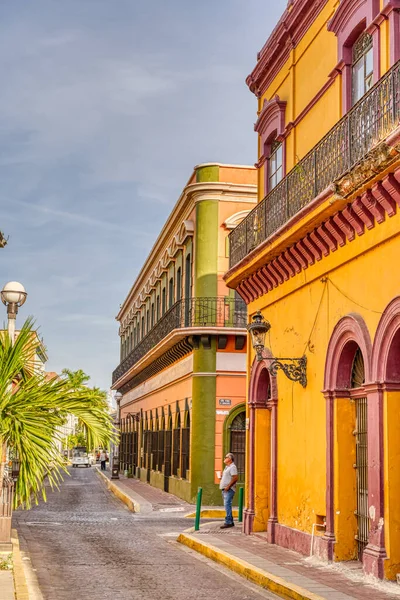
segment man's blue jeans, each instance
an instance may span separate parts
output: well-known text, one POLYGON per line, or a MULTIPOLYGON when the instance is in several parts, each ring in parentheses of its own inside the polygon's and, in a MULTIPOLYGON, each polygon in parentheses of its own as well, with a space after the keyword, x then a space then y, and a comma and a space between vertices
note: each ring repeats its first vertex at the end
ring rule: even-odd
POLYGON ((234 490, 230 489, 227 491, 222 491, 224 506, 226 512, 225 523, 230 525, 233 524, 232 507, 232 502, 235 492, 234 490))

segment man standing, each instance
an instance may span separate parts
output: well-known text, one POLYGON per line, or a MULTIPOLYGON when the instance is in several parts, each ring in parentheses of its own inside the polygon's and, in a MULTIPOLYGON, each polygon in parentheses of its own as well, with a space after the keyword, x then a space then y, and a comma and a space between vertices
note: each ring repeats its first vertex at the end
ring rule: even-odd
POLYGON ((105 451, 103 449, 100 454, 101 470, 104 471, 106 470, 106 464, 107 456, 105 451))
POLYGON ((224 471, 223 471, 220 483, 220 488, 222 491, 224 506, 226 512, 225 523, 221 527, 221 529, 229 528, 234 526, 232 511, 232 502, 236 489, 236 483, 238 479, 238 473, 236 465, 234 463, 234 456, 232 453, 228 453, 225 457, 224 461, 225 467, 224 471))

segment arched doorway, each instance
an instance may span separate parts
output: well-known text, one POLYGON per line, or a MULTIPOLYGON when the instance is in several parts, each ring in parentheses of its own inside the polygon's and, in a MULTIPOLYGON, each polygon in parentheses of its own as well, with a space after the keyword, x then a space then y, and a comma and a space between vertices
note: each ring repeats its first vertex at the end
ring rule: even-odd
POLYGON ((319 547, 321 556, 339 561, 362 560, 368 543, 370 525, 368 484, 369 480, 368 437, 368 404, 366 382, 370 381, 372 346, 368 330, 361 316, 353 314, 340 320, 334 329, 328 347, 325 372, 325 387, 327 430, 327 482, 326 505, 326 531, 319 547))
MULTIPOLYGON (((249 421, 248 428, 248 452, 246 478, 246 508, 244 512, 244 531, 247 535, 253 531, 263 531, 267 530, 269 543, 275 543, 275 532, 277 521, 277 409, 278 399, 276 377, 271 377, 268 368, 268 361, 255 359, 252 367, 250 380, 247 412, 249 421)), ((263 354, 267 357, 272 356, 269 350, 265 349, 263 354)))

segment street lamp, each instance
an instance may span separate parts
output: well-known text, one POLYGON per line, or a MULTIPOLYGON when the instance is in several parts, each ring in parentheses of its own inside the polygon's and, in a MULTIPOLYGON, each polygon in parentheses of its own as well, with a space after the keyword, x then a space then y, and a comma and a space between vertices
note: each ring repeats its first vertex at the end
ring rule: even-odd
POLYGON ((1 292, 1 299, 3 304, 7 306, 8 324, 8 331, 11 342, 14 343, 15 339, 15 325, 18 308, 24 304, 26 300, 27 294, 23 285, 18 282, 7 282, 1 292))
POLYGON ((288 379, 295 382, 299 382, 303 387, 307 387, 307 358, 304 354, 301 358, 277 358, 272 356, 266 357, 262 354, 265 347, 265 338, 267 333, 271 327, 270 323, 266 321, 260 311, 258 311, 252 318, 252 322, 247 325, 247 329, 251 337, 253 347, 256 352, 257 360, 272 361, 267 368, 271 376, 276 376, 278 371, 282 370, 288 379))
MULTIPOLYGON (((119 446, 113 444, 113 450, 111 470, 111 479, 119 479, 119 446)), ((117 391, 114 396, 117 404, 117 414, 116 419, 114 422, 115 427, 119 429, 120 423, 120 406, 119 404, 122 397, 121 393, 117 391)))

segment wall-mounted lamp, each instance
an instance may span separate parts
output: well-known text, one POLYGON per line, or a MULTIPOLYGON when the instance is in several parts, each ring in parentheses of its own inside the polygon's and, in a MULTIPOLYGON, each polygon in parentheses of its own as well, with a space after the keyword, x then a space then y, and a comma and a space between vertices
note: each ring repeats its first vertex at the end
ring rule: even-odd
POLYGON ((268 360, 272 362, 267 369, 272 376, 276 376, 278 371, 282 370, 288 379, 295 382, 299 382, 305 388, 307 384, 307 376, 306 372, 307 364, 307 357, 295 358, 286 358, 264 357, 263 352, 265 345, 265 337, 271 327, 270 323, 266 321, 259 310, 252 318, 252 322, 246 326, 251 336, 252 345, 256 352, 257 361, 268 360))

